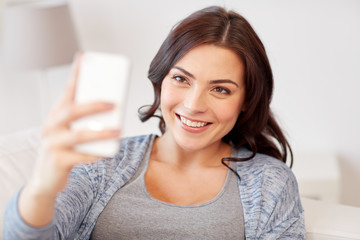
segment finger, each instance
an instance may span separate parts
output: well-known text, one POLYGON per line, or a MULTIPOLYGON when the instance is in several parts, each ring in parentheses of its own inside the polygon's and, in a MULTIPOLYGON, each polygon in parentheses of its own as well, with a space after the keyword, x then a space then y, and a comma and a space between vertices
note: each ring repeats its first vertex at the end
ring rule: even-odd
POLYGON ((120 137, 120 133, 121 133, 119 129, 108 129, 99 131, 87 130, 83 130, 75 132, 69 131, 64 132, 51 139, 49 139, 51 148, 58 149, 72 148, 76 145, 95 141, 112 139, 116 139, 120 137))
POLYGON ((58 167, 68 169, 68 170, 72 169, 75 165, 83 163, 91 163, 99 160, 104 157, 100 156, 97 156, 86 154, 68 150, 64 150, 66 151, 63 151, 57 155, 57 157, 62 160, 58 162, 57 161, 58 167))
POLYGON ((80 118, 88 116, 95 114, 111 111, 116 106, 112 103, 106 102, 92 102, 94 103, 89 103, 74 105, 72 105, 60 110, 56 113, 54 113, 51 125, 48 126, 51 128, 55 128, 58 126, 64 126, 69 127, 70 123, 80 118))
POLYGON ((73 159, 75 159, 75 164, 86 163, 91 163, 99 160, 105 158, 102 156, 98 156, 86 154, 75 152, 70 153, 73 154, 73 159))
POLYGON ((48 118, 55 112, 57 111, 67 104, 68 104, 74 101, 76 89, 77 81, 79 73, 80 65, 81 64, 82 52, 78 52, 74 57, 74 60, 72 65, 71 76, 66 88, 63 94, 55 103, 50 110, 48 118))
POLYGON ((115 139, 119 138, 120 136, 120 130, 118 129, 107 129, 99 131, 89 130, 83 130, 75 132, 74 132, 70 135, 68 141, 66 142, 72 146, 80 144, 85 143, 102 140, 115 139))
POLYGON ((75 97, 77 81, 81 64, 83 52, 79 52, 75 55, 74 60, 72 66, 71 74, 70 79, 68 83, 64 94, 61 102, 73 102, 73 101, 75 97))

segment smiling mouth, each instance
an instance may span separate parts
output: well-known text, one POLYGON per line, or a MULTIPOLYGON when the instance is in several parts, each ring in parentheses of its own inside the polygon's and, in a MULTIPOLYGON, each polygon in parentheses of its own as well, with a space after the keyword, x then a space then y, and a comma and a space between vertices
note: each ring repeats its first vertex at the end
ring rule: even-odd
POLYGON ((177 115, 181 121, 181 122, 187 126, 195 128, 200 128, 205 126, 211 123, 208 122, 194 121, 192 121, 182 116, 178 115, 177 115))

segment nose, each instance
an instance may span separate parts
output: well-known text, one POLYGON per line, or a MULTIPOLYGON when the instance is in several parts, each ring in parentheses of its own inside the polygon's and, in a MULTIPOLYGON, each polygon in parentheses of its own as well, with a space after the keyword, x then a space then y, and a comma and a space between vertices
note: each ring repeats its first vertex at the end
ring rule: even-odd
POLYGON ((185 108, 191 113, 199 113, 206 112, 207 108, 207 104, 206 95, 201 89, 195 88, 193 88, 187 92, 183 103, 185 108))

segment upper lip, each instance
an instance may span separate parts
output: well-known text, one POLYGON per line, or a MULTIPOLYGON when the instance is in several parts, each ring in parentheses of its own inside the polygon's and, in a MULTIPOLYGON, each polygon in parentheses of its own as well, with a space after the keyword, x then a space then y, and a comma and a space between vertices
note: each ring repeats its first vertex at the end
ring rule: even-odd
POLYGON ((211 123, 211 122, 199 120, 190 118, 186 116, 179 114, 175 114, 179 117, 182 117, 189 120, 193 122, 196 122, 207 123, 207 124, 211 123))

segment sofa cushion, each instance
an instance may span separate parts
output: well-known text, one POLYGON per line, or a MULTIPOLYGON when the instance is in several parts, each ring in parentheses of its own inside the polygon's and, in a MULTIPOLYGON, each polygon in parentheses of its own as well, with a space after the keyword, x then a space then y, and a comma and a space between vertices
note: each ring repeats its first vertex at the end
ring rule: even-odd
POLYGON ((360 239, 360 208, 349 206, 332 203, 324 201, 312 200, 313 199, 302 198, 302 202, 305 213, 305 222, 307 234, 307 239, 312 240, 343 240, 360 239))
POLYGON ((4 210, 8 201, 11 197, 26 181, 30 177, 37 155, 37 150, 40 144, 40 128, 36 127, 30 129, 0 136, 0 187, 1 191, 0 206, 0 236, 2 236, 3 220, 4 210))

